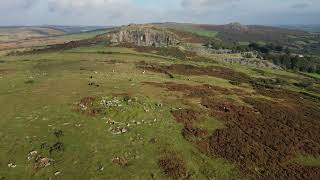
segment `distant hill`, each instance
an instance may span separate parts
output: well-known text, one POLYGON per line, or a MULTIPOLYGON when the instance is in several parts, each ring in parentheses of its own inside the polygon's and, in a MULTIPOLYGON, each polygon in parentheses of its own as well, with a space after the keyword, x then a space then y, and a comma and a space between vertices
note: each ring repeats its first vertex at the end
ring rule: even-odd
POLYGON ((232 23, 224 25, 220 25, 198 24, 189 24, 169 23, 165 23, 160 25, 178 30, 191 32, 200 36, 215 37, 225 41, 284 41, 288 40, 288 36, 303 36, 308 33, 298 30, 294 30, 283 28, 267 26, 255 25, 243 25, 239 23, 232 23))
POLYGON ((320 24, 315 24, 317 25, 279 25, 277 26, 290 29, 299 30, 300 30, 313 33, 316 32, 320 33, 320 24))
POLYGON ((46 25, 45 27, 53 28, 56 29, 64 31, 66 33, 78 33, 92 31, 104 29, 108 29, 113 27, 111 26, 69 26, 53 25, 46 25))
POLYGON ((157 25, 163 26, 172 29, 185 36, 185 39, 189 39, 193 42, 198 42, 203 43, 207 41, 220 41, 225 44, 240 45, 247 45, 253 42, 261 44, 267 44, 271 43, 287 47, 295 51, 300 53, 305 52, 316 54, 320 54, 320 35, 315 33, 311 33, 303 30, 286 27, 277 27, 257 25, 243 25, 239 23, 232 23, 224 25, 193 24, 169 23, 157 23, 157 25))
POLYGON ((17 41, 25 39, 35 38, 42 37, 54 36, 63 35, 67 33, 62 30, 48 27, 0 27, 0 42, 8 42, 17 41))
POLYGON ((45 26, 16 26, 4 27, 0 27, 0 42, 11 42, 29 39, 36 38, 59 36, 65 35, 72 34, 82 33, 106 29, 109 27, 103 26, 61 26, 51 25, 47 25, 45 26))

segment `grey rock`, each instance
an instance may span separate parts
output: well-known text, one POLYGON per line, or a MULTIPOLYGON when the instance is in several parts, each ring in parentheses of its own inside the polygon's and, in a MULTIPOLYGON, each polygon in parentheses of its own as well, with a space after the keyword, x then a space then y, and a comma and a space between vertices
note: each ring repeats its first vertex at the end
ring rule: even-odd
POLYGON ((134 45, 141 46, 152 46, 156 47, 171 46, 175 46, 181 43, 177 35, 163 28, 158 27, 151 25, 128 25, 130 26, 125 26, 118 29, 107 34, 107 36, 113 44, 114 43, 133 43, 134 45))

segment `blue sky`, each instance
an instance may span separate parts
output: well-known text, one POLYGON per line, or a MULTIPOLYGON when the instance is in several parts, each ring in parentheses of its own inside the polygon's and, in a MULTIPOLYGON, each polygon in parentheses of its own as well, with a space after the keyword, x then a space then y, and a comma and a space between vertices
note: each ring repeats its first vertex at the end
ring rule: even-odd
POLYGON ((132 23, 167 22, 185 22, 196 23, 219 24, 234 22, 239 22, 245 24, 320 24, 320 0, 1 0, 0 13, 0 25, 39 25, 48 24, 71 25, 118 25, 132 23))

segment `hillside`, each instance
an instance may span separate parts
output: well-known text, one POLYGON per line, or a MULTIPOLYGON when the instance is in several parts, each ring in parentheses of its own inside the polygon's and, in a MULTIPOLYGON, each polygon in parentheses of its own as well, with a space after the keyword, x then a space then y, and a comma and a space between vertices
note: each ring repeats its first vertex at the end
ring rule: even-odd
MULTIPOLYGON (((318 74, 283 68, 266 59, 254 55, 252 47, 258 49, 269 48, 268 55, 284 53, 276 46, 251 46, 243 52, 232 49, 229 43, 223 40, 223 33, 236 41, 247 39, 246 32, 252 34, 252 40, 260 39, 266 33, 275 38, 275 32, 299 36, 307 33, 267 27, 232 24, 221 26, 195 25, 187 24, 182 25, 154 24, 131 25, 110 29, 74 34, 35 38, 31 41, 23 40, 15 42, 22 44, 2 43, 10 53, 0 54, 0 101, 3 105, 0 109, 0 180, 13 179, 39 180, 50 179, 229 179, 319 179, 320 169, 320 79, 318 74), (239 39, 231 33, 239 33, 245 39, 239 39)), ((303 57, 296 62, 305 62, 303 57)))
POLYGON ((61 35, 67 34, 62 30, 60 30, 48 27, 0 27, 0 42, 9 42, 22 40, 26 39, 44 37, 61 35))
MULTIPOLYGON (((110 30, 108 29, 100 29, 98 30, 80 32, 69 34, 64 33, 60 35, 48 36, 34 37, 25 39, 17 40, 11 39, 10 41, 6 41, 0 42, 0 52, 2 51, 6 51, 24 49, 37 48, 46 46, 50 45, 67 43, 71 41, 77 41, 85 39, 93 38, 98 35, 104 34, 110 30)), ((24 37, 24 33, 23 33, 19 35, 22 39, 24 37)))
POLYGON ((164 23, 159 25, 184 32, 188 32, 201 37, 207 37, 201 42, 214 38, 222 41, 226 44, 230 44, 247 45, 253 42, 264 44, 272 43, 281 45, 289 48, 298 53, 301 53, 307 51, 310 53, 318 55, 320 54, 320 36, 317 34, 307 32, 299 30, 295 30, 282 27, 282 28, 277 27, 254 25, 244 25, 237 23, 232 23, 224 25, 215 25, 193 24, 164 23))

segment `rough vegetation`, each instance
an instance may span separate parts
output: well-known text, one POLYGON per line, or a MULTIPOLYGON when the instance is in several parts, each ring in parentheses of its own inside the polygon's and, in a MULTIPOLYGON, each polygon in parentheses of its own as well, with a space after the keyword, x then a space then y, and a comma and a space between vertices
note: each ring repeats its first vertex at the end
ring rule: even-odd
MULTIPOLYGON (((243 58, 240 53, 203 55, 191 50, 187 46, 203 47, 206 39, 211 42, 216 38, 221 38, 221 31, 216 34, 209 33, 211 26, 198 25, 183 31, 173 25, 170 30, 147 25, 142 30, 136 25, 116 29, 109 34, 98 35, 94 38, 39 48, 10 56, 0 55, 0 101, 3 105, 0 110, 0 179, 130 179, 310 179, 318 180, 320 176, 320 77, 314 73, 291 72, 278 68, 259 68, 245 65, 229 64, 214 60, 214 58, 243 58), (111 36, 115 39, 114 43, 109 42, 111 36), (181 44, 175 44, 178 39, 181 44)), ((260 34, 252 30, 261 28, 236 24, 231 24, 223 27, 214 28, 226 28, 231 32, 244 32, 260 34)), ((276 29, 265 28, 268 36, 276 29)), ((280 47, 273 46, 271 52, 279 51, 280 47)), ((259 45, 259 49, 264 46, 271 47, 267 45, 259 45)))

